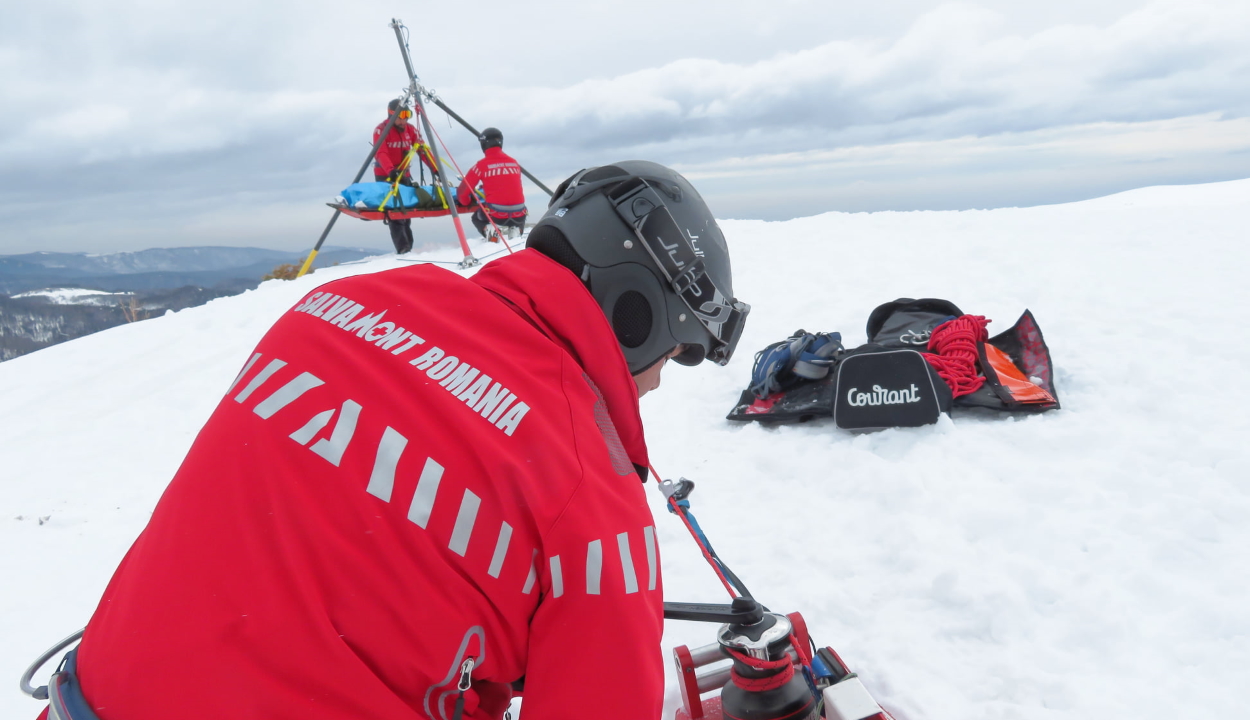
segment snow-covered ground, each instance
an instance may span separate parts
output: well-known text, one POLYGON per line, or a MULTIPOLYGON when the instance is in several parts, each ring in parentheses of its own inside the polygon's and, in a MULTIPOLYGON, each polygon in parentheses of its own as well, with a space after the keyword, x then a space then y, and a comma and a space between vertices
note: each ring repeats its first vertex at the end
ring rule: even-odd
POLYGON ((119 299, 128 298, 134 294, 129 292, 111 293, 111 292, 79 288, 58 288, 52 289, 30 291, 11 296, 15 298, 24 298, 41 297, 54 304, 67 305, 114 305, 119 299))
MULTIPOLYGON (((1250 698, 1250 452, 1248 291, 1250 180, 1199 186, 1149 188, 1069 205, 991 211, 831 214, 785 222, 724 222, 734 255, 737 294, 754 308, 737 356, 728 367, 667 368, 663 387, 643 401, 654 462, 660 472, 696 480, 693 508, 722 556, 765 603, 777 610, 803 612, 818 643, 832 644, 901 720, 1000 718, 1244 718, 1250 698), (1027 418, 969 412, 924 428, 851 435, 825 422, 778 428, 731 424, 723 419, 748 379, 753 351, 796 330, 839 330, 849 345, 860 344, 871 308, 900 296, 949 298, 968 312, 992 317, 991 334, 1005 328, 1026 308, 1033 309, 1051 347, 1063 410, 1027 418)), ((296 282, 267 281, 256 291, 58 345, 0 365, 0 638, 1 717, 34 717, 39 705, 16 692, 19 671, 45 647, 84 624, 117 562, 138 532, 194 435, 269 323, 311 288, 331 278, 394 267, 404 262, 389 256, 326 269, 296 282)), ((725 593, 655 493, 668 600, 722 601, 725 593)), ((714 626, 670 622, 665 645, 711 643, 714 626)))

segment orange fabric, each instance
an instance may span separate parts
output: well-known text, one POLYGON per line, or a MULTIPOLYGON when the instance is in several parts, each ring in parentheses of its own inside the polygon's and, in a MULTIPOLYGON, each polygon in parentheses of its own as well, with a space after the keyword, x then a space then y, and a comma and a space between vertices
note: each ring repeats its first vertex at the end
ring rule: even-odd
POLYGON ((999 382, 1012 396, 1017 401, 1023 403, 1052 403, 1056 400, 1050 393, 1027 379, 1004 351, 990 344, 984 344, 987 359, 991 367, 998 377, 999 382))

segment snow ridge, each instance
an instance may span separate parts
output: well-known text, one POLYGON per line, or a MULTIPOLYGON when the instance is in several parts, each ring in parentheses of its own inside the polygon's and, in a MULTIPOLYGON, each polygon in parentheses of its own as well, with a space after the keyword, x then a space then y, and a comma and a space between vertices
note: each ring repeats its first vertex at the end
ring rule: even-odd
MULTIPOLYGON (((1242 675, 1250 663, 1250 525, 1249 384, 1243 380, 1250 348, 1241 320, 1250 297, 1244 228, 1250 225, 1249 180, 1201 186, 1146 189, 1075 204, 989 211, 829 214, 783 222, 727 221, 723 225, 735 258, 735 293, 754 307, 737 355, 727 367, 666 368, 663 387, 642 402, 655 468, 697 481, 692 507, 721 555, 766 604, 778 611, 802 611, 818 643, 832 644, 899 718, 1112 718, 1240 717, 1250 700, 1242 675), (991 335, 1032 309, 1052 349, 1063 410, 1027 418, 967 412, 925 428, 852 435, 824 421, 778 429, 722 420, 747 382, 754 351, 796 330, 841 331, 848 347, 864 342, 863 325, 874 306, 901 296, 950 298, 967 312, 992 317, 991 335)), ((0 365, 0 457, 4 457, 0 613, 0 677, 15 679, 30 658, 86 622, 114 567, 138 532, 193 437, 270 323, 314 287, 331 278, 395 267, 405 262, 389 256, 338 267, 52 347, 0 365)), ((719 602, 724 594, 676 520, 653 495, 668 600, 719 602)), ((713 626, 669 622, 665 645, 711 643, 713 626)), ((34 717, 38 705, 13 691, 0 699, 4 717, 34 717)), ((670 676, 669 710, 678 698, 670 676)))

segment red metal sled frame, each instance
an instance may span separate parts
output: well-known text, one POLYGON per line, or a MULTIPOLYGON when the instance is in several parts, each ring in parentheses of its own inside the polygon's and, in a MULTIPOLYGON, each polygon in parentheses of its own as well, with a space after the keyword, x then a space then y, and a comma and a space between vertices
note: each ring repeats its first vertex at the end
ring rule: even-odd
MULTIPOLYGON (((702 678, 695 672, 700 665, 709 665, 730 657, 726 655, 710 660, 706 653, 701 652, 702 660, 697 662, 690 649, 684 645, 673 648, 682 703, 676 710, 674 720, 732 720, 723 711, 720 695, 713 695, 705 699, 701 695, 720 689, 729 672, 709 673, 702 678), (699 689, 701 678, 705 681, 703 690, 699 689)), ((821 692, 822 709, 821 720, 893 720, 892 716, 875 701, 862 686, 856 674, 852 673, 832 646, 826 649, 841 670, 841 679, 821 692), (851 691, 833 695, 828 694, 834 687, 851 691), (846 680, 853 680, 854 686, 841 684, 846 680)), ((803 656, 813 647, 805 621, 799 612, 787 614, 793 629, 790 659, 797 665, 807 662, 800 656, 799 648, 803 648, 803 656)))
MULTIPOLYGON (((400 220, 418 218, 430 218, 447 216, 451 214, 450 208, 428 210, 424 209, 414 209, 390 210, 385 212, 374 210, 362 210, 334 203, 327 203, 327 205, 347 215, 364 220, 373 221, 387 219, 400 220)), ((457 209, 462 212, 474 210, 477 206, 465 206, 457 205, 457 209)))
MULTIPOLYGON (((697 666, 690 650, 686 645, 674 647, 674 658, 677 668, 682 700, 682 705, 677 709, 675 720, 724 720, 719 694, 703 700, 696 671, 697 666)), ((803 648, 811 648, 811 642, 805 620, 799 612, 786 614, 792 625, 794 638, 803 648)), ((797 651, 792 653, 792 658, 797 662, 799 656, 797 651)), ((721 686, 707 688, 709 692, 721 686)), ((725 654, 724 659, 730 658, 725 654)))

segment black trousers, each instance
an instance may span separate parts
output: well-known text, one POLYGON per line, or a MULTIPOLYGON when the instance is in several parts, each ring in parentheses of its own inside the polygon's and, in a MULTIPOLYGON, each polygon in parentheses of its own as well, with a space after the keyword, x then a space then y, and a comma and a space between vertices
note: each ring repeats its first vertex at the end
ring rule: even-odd
MULTIPOLYGON (((474 213, 471 218, 473 224, 480 234, 485 238, 487 234, 487 229, 491 224, 484 210, 479 207, 474 213)), ((520 217, 507 219, 494 219, 494 223, 501 228, 510 227, 524 228, 527 215, 521 215, 520 217)))
MULTIPOLYGON (((410 219, 387 219, 385 222, 389 229, 391 238, 397 254, 404 254, 412 250, 414 243, 410 219)), ((400 180, 400 184, 409 186, 413 185, 411 178, 406 175, 400 180)), ((386 182, 386 176, 375 176, 375 182, 386 182)))

